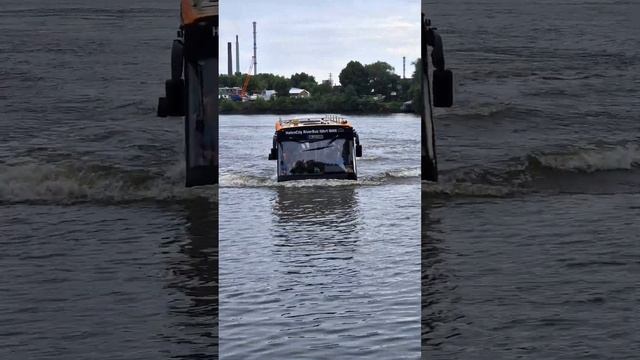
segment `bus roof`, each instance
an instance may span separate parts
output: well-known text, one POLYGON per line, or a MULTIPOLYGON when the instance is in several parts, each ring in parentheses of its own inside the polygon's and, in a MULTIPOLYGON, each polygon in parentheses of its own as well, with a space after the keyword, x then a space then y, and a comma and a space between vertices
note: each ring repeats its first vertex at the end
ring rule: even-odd
POLYGON ((321 117, 295 118, 285 120, 281 119, 278 120, 275 125, 276 131, 298 127, 333 127, 337 126, 342 127, 347 127, 351 128, 352 126, 348 120, 342 117, 335 115, 328 115, 321 117))
POLYGON ((211 18, 218 16, 218 0, 181 0, 181 17, 182 25, 188 25, 211 18))

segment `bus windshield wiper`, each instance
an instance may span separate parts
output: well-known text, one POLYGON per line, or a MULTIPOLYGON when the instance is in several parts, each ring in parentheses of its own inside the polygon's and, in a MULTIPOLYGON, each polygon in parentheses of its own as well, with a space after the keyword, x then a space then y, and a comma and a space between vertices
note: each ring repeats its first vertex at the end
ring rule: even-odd
POLYGON ((324 149, 329 148, 332 146, 330 145, 326 145, 328 146, 317 147, 317 148, 302 150, 305 152, 311 151, 315 151, 324 149))
MULTIPOLYGON (((339 137, 337 136, 335 136, 328 142, 326 146, 319 147, 311 149, 307 149, 303 151, 313 151, 320 150, 328 148, 330 148, 332 143, 336 141, 339 137)), ((328 140, 326 139, 321 139, 324 140, 328 140)), ((318 141, 320 141, 319 139, 318 141)))

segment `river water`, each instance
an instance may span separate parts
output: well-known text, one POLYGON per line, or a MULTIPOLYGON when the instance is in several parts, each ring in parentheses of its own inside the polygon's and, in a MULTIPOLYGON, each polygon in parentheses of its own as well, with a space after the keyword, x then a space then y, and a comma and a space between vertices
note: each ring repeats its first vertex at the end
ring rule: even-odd
POLYGON ((638 243, 640 211, 640 35, 640 4, 628 1, 497 1, 422 2, 444 40, 448 66, 456 73, 458 86, 455 108, 436 111, 439 164, 443 172, 440 184, 423 184, 423 357, 430 359, 636 359, 640 350, 640 318, 637 311, 640 297, 640 247, 638 243))
POLYGON ((156 119, 155 103, 164 90, 164 79, 169 76, 170 45, 178 22, 176 1, 145 3, 118 0, 100 3, 73 0, 51 2, 5 0, 0 7, 0 246, 0 359, 123 359, 212 358, 217 352, 217 187, 185 191, 183 184, 183 126, 180 119, 156 119))
POLYGON ((364 144, 364 158, 359 162, 360 180, 277 185, 273 179, 275 163, 267 160, 275 116, 221 117, 221 188, 210 187, 184 189, 183 121, 155 118, 156 97, 163 95, 165 79, 170 75, 169 54, 178 19, 175 1, 147 2, 113 1, 102 3, 68 0, 53 3, 8 0, 0 8, 0 268, 0 358, 50 359, 71 358, 111 359, 214 358, 218 351, 218 268, 220 264, 220 352, 222 358, 319 358, 360 356, 418 358, 419 348, 419 143, 418 118, 412 116, 352 117, 364 144), (218 227, 221 245, 218 264, 218 227))
POLYGON ((414 359, 420 356, 420 243, 419 118, 413 115, 363 116, 349 117, 360 136, 364 155, 357 163, 359 177, 358 181, 336 180, 314 180, 279 183, 275 181, 275 162, 267 160, 278 115, 222 116, 220 131, 220 353, 222 358, 243 358, 381 358, 414 359))
MULTIPOLYGON (((176 1, 135 2, 116 0, 110 2, 5 0, 0 9, 0 261, 0 358, 56 359, 61 358, 121 359, 212 358, 219 348, 229 358, 347 358, 355 354, 378 358, 416 358, 418 351, 418 195, 417 124, 412 117, 352 117, 365 145, 358 183, 324 181, 292 185, 273 182, 274 163, 266 160, 275 117, 221 117, 221 188, 183 189, 182 124, 179 119, 156 119, 155 105, 169 71, 169 51, 177 23, 176 1), (218 224, 220 232, 220 331, 217 325, 218 224)), ((443 173, 440 184, 423 184, 423 356, 434 359, 587 358, 633 359, 640 349, 638 306, 640 186, 638 127, 640 69, 638 3, 628 1, 501 1, 429 3, 430 16, 444 37, 448 63, 459 77, 456 108, 436 112, 439 163, 443 173)))

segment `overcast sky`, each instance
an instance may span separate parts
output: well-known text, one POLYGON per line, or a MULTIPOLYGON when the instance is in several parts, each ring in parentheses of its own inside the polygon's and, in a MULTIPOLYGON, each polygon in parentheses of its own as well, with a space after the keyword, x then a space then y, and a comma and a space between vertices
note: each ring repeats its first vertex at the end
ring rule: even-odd
POLYGON ((287 76, 299 72, 305 72, 315 76, 317 81, 328 79, 329 73, 333 74, 334 83, 338 83, 338 74, 351 59, 366 64, 381 60, 392 65, 398 75, 402 76, 402 57, 407 56, 406 76, 411 76, 413 69, 411 62, 420 56, 420 0, 281 0, 273 1, 247 0, 242 1, 220 1, 220 73, 227 74, 227 42, 232 42, 233 71, 235 72, 235 34, 239 35, 240 49, 240 71, 245 74, 249 68, 253 52, 252 22, 257 21, 257 68, 259 73, 265 72, 287 76))

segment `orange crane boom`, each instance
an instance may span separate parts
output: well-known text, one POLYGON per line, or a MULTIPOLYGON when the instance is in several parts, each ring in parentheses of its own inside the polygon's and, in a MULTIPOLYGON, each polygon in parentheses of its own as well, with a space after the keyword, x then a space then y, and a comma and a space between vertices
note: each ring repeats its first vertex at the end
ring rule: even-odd
POLYGON ((243 98, 247 96, 247 91, 248 87, 251 77, 251 70, 252 72, 254 62, 252 57, 251 63, 248 71, 244 80, 241 92, 241 97, 243 97, 243 98))

